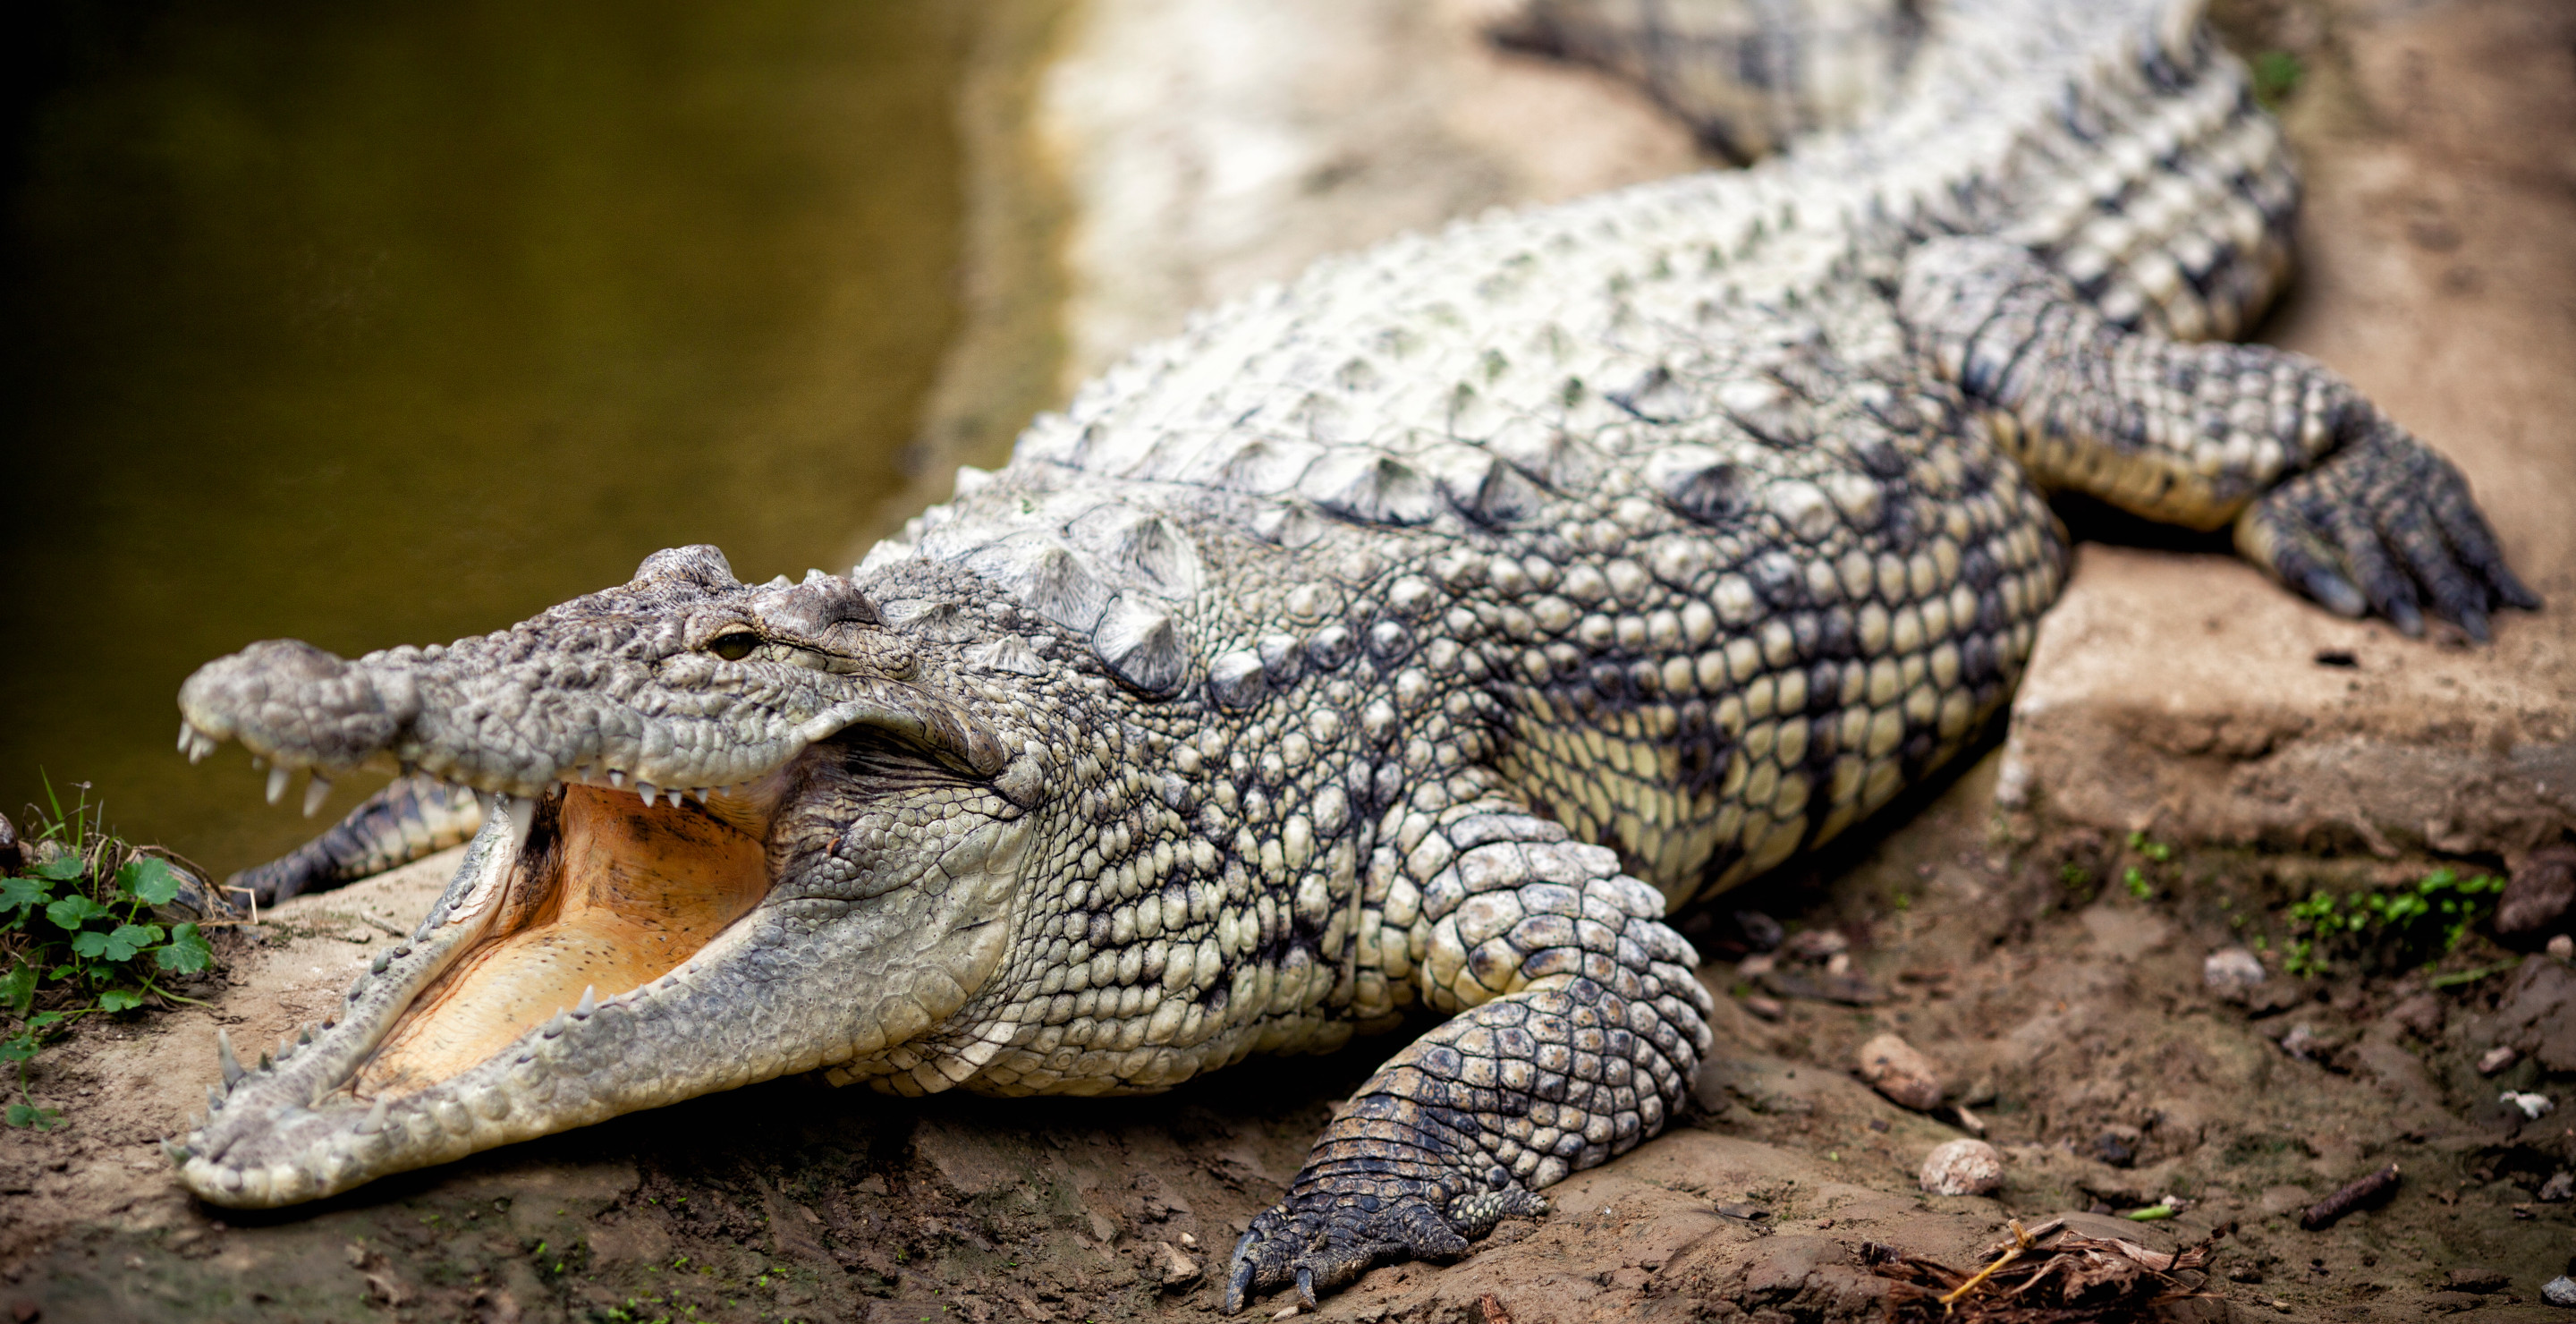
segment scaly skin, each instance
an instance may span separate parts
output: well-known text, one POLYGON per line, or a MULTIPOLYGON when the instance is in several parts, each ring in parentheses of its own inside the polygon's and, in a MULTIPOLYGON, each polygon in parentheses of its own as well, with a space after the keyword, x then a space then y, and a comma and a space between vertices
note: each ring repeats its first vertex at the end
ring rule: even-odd
POLYGON ((2497 605, 2528 605, 2455 473, 2316 364, 2267 349, 2184 344, 2244 327, 2279 283, 2294 192, 2275 130, 2187 11, 1998 0, 1941 11, 1883 115, 1748 171, 1696 176, 1391 242, 1219 311, 1111 372, 847 576, 742 586, 711 548, 657 553, 634 580, 489 637, 341 661, 299 644, 265 644, 205 667, 181 693, 186 746, 236 738, 282 768, 398 767, 494 796, 470 860, 418 933, 351 989, 347 1013, 258 1073, 228 1070, 213 1116, 174 1151, 188 1187, 221 1204, 280 1204, 626 1111, 801 1070, 895 1092, 1098 1093, 1162 1089, 1255 1052, 1328 1051, 1422 1007, 1448 1017, 1374 1075, 1234 1252, 1225 1305, 1290 1284, 1311 1298, 1389 1256, 1450 1257, 1551 1183, 1656 1133, 1709 1046, 1694 956, 1662 916, 1828 841, 1963 750, 2006 703, 2067 563, 2043 487, 2075 487, 2153 517, 2238 530, 2247 555, 2331 607, 2419 624, 2421 604, 2479 634, 2497 605))

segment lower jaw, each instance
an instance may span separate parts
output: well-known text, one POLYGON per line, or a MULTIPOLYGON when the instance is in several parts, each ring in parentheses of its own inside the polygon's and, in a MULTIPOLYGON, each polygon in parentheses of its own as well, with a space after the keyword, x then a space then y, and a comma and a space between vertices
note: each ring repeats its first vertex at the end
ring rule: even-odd
POLYGON ((413 1001, 345 1088, 355 1103, 414 1094, 491 1059, 553 1016, 644 986, 681 965, 766 896, 769 886, 763 843, 711 814, 674 806, 646 806, 631 794, 572 785, 516 863, 496 929, 413 1001))

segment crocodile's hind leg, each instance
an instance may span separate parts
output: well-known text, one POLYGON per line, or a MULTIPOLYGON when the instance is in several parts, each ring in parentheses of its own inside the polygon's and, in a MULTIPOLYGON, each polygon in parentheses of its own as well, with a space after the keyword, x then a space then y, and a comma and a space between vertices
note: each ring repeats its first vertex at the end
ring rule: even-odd
POLYGON ((271 904, 305 892, 326 890, 394 868, 470 839, 481 826, 482 811, 473 791, 428 777, 400 777, 364 800, 337 824, 285 857, 234 874, 225 882, 228 899, 247 893, 258 904, 271 904))
POLYGON ((1365 1083, 1325 1131, 1283 1201, 1257 1217, 1235 1249, 1223 1309, 1239 1311, 1250 1295, 1293 1283, 1308 1302, 1386 1259, 1457 1257, 1505 1215, 1544 1210, 1538 1190, 1654 1136, 1679 1102, 1709 1042, 1709 997, 1692 973, 1697 957, 1662 917, 1665 899, 1651 887, 1622 873, 1612 850, 1570 841, 1561 826, 1488 802, 1450 811, 1437 831, 1456 854, 1424 889, 1421 913, 1411 927, 1412 976, 1431 1008, 1461 1013, 1401 1051, 1365 1083))
POLYGON ((1993 239, 1947 239, 1923 245, 1908 261, 1898 307, 1919 348, 1971 398, 1986 405, 2001 440, 2043 486, 2078 490, 2150 519, 2206 530, 2233 524, 2238 550, 2291 588, 2346 616, 2378 612, 2410 635, 2420 633, 2425 607, 2482 641, 2496 607, 2537 608, 2540 600, 2511 573, 2460 472, 2389 419, 2334 372, 2300 355, 2257 345, 2190 344, 2114 327, 2026 249, 1993 239))

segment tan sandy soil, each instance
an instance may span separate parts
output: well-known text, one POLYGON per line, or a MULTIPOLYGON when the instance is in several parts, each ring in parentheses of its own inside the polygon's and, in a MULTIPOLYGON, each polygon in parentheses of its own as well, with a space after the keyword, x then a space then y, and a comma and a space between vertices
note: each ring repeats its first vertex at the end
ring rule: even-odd
MULTIPOLYGON (((1720 1040, 1687 1118, 1625 1159, 1552 1188, 1549 1216, 1509 1223, 1461 1265, 1380 1268, 1321 1312, 1349 1320, 1881 1319, 1882 1287, 1859 1263, 1868 1241, 1965 1264, 2010 1218, 2189 1199, 2175 1220, 2123 1226, 2161 1248, 2229 1230, 2197 1315, 2295 1319, 2560 1318, 2537 1294, 2576 1249, 2576 1204, 2539 1201, 2544 1181, 2576 1164, 2576 972, 2473 939, 2440 968, 2494 973, 2435 990, 2422 972, 2270 980, 2248 1011, 2201 989, 2202 955, 2247 933, 2285 934, 2281 907, 2323 877, 2376 885, 2418 877, 2441 850, 2492 864, 2569 824, 2567 604, 2576 601, 2568 367, 2576 361, 2574 8, 2487 0, 2371 7, 2356 3, 2230 9, 2242 42, 2298 52, 2311 72, 2288 111, 2311 178, 2307 277, 2273 337, 2333 362, 2461 461, 2552 611, 2505 621, 2494 650, 2448 649, 2322 618, 2220 557, 2089 547, 2016 717, 2018 736, 1883 837, 1742 898, 1801 930, 1844 934, 1867 1006, 1814 999, 1830 970, 1790 959, 1766 976, 1713 960, 1720 1040), (1857 1046, 1891 1030, 1926 1052, 2006 1157, 1996 1197, 1924 1197, 1916 1165, 1960 1126, 1888 1104, 1852 1077, 1857 1046), (2344 1181, 2393 1160, 2404 1174, 2395 1199, 2319 1233, 2299 1229, 2297 1212, 2344 1181), (2562 1111, 2531 1122, 2497 1104, 2505 1088, 2552 1094, 2562 1111), (2490 1078, 2473 1065, 2501 1037, 2540 1051, 2490 1078), (2186 847, 2163 863, 2121 844, 2132 826, 2186 847), (2104 883, 2135 865, 2149 897, 2104 883)), ((1320 1059, 1248 1064, 1157 1099, 895 1101, 793 1080, 701 1100, 402 1177, 312 1207, 249 1217, 179 1196, 155 1147, 201 1104, 219 1023, 247 1048, 320 1014, 360 964, 425 911, 452 858, 283 907, 236 949, 212 1004, 107 1027, 47 1052, 34 1088, 71 1126, 0 1134, 1 1320, 1205 1319, 1225 1253, 1247 1218, 1283 1190, 1320 1123, 1393 1040, 1320 1059)), ((1082 230, 1066 254, 1074 361, 1086 365, 1179 311, 1116 297, 1123 271, 1190 302, 1290 270, 1307 255, 1494 202, 1562 194, 1676 168, 1688 145, 1614 85, 1483 50, 1468 7, 1319 2, 1316 31, 1268 18, 1249 52, 1187 0, 1096 0, 1041 95, 1073 98, 1114 59, 1173 96, 1251 99, 1183 118, 1161 155, 1135 145, 1150 107, 1057 142, 1082 230), (1097 199, 1118 153, 1162 189, 1150 204, 1097 199), (1268 131, 1269 154, 1220 163, 1207 124, 1268 131), (1152 52, 1157 15, 1191 38, 1152 52)), ((1693 927, 1712 957, 1732 957, 1727 920, 1693 927)))

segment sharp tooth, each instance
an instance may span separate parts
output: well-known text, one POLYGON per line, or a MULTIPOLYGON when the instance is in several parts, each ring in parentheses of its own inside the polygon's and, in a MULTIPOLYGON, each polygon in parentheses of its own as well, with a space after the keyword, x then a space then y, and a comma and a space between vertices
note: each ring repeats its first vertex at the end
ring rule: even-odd
POLYGON ((503 798, 503 807, 507 815, 513 848, 523 847, 528 838, 535 811, 535 802, 528 797, 509 796, 503 798))
POLYGON ((229 1038, 228 1032, 219 1026, 217 1044, 220 1064, 227 1091, 246 1074, 229 1038))
POLYGON ((622 770, 611 768, 606 773, 607 780, 612 788, 623 789, 625 782, 625 775, 622 770))
POLYGON ((280 802, 288 786, 290 775, 288 769, 281 764, 270 769, 266 784, 266 799, 269 804, 274 805, 280 802))
POLYGON ((638 792, 647 808, 656 805, 659 795, 659 789, 650 782, 638 782, 638 792))
POLYGON ((217 1087, 209 1085, 207 1089, 209 1104, 209 1115, 219 1112, 225 1101, 225 1096, 217 1087))
POLYGON ((379 1096, 367 1115, 355 1128, 358 1134, 365 1135, 375 1134, 383 1130, 389 1118, 390 1096, 379 1096))
POLYGON ((594 985, 586 985, 584 992, 572 1014, 577 1018, 587 1018, 596 1012, 597 1003, 594 985))
POLYGON ((192 1155, 190 1149, 173 1139, 165 1139, 162 1143, 162 1148, 165 1155, 174 1166, 183 1167, 192 1155))
POLYGON ((332 788, 332 782, 317 774, 310 779, 303 801, 303 817, 312 818, 322 806, 332 788))
POLYGON ((710 792, 705 788, 692 788, 689 793, 693 797, 703 806, 706 802, 710 792))
POLYGON ((193 727, 187 722, 183 720, 177 736, 177 751, 183 754, 189 753, 193 747, 193 727))

